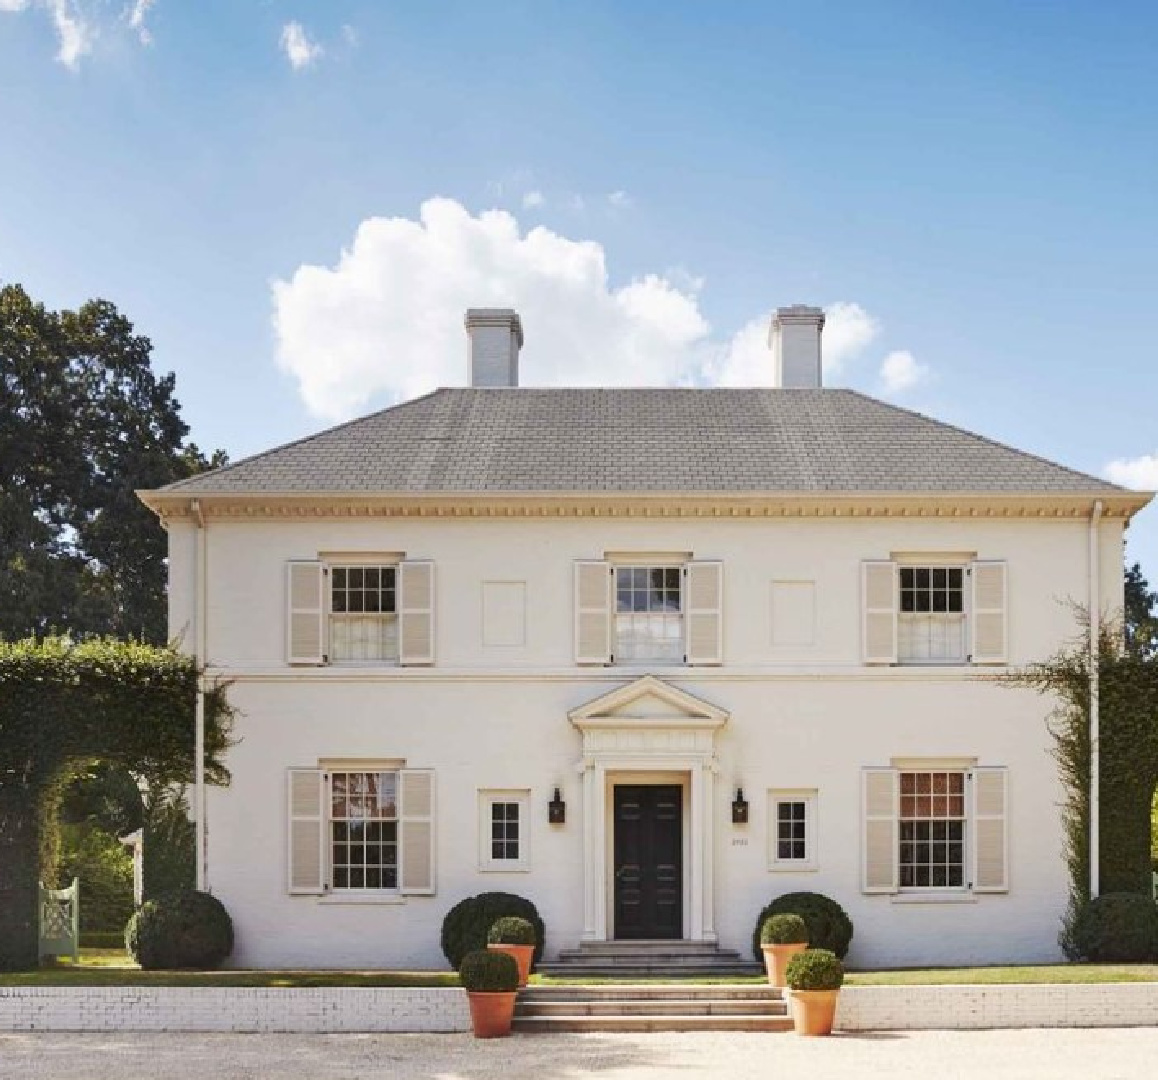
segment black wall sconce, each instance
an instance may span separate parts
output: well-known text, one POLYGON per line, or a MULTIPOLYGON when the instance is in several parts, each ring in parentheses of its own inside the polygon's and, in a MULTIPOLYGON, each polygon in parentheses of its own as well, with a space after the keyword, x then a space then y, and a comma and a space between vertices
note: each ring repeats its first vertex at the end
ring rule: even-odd
POLYGON ((557 786, 554 790, 554 796, 548 805, 549 817, 549 823, 553 825, 560 825, 565 823, 566 804, 562 798, 560 790, 557 786))
POLYGON ((737 824, 744 825, 748 824, 749 818, 749 805, 744 796, 742 787, 737 787, 736 796, 732 803, 732 823, 737 824))

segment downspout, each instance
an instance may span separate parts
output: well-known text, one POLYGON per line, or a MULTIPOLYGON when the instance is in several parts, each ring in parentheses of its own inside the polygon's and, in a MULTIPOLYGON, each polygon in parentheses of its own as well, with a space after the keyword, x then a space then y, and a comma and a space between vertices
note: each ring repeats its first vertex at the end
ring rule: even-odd
POLYGON ((1100 875, 1099 871, 1100 853, 1099 832, 1100 810, 1100 736, 1099 666, 1100 646, 1100 523, 1103 512, 1102 500, 1096 500, 1090 517, 1088 543, 1089 579, 1088 587, 1090 644, 1089 649, 1090 708, 1089 731, 1091 760, 1090 765, 1090 833, 1089 838, 1090 860, 1090 898, 1096 898, 1100 892, 1100 875))
POLYGON ((206 525, 200 501, 195 498, 190 505, 197 524, 195 560, 195 657, 198 669, 198 677, 195 707, 194 788, 194 803, 196 888, 202 892, 206 887, 205 842, 206 836, 205 793, 205 682, 203 673, 207 651, 206 617, 207 549, 206 525))

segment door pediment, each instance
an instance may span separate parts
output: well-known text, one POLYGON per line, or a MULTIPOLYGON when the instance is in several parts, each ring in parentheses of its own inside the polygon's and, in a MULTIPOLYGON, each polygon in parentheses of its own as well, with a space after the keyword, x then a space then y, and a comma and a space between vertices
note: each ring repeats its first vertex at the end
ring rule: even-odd
POLYGON ((568 715, 571 722, 582 731, 611 728, 654 727, 713 730, 724 725, 730 716, 728 712, 652 675, 646 675, 572 710, 568 715))

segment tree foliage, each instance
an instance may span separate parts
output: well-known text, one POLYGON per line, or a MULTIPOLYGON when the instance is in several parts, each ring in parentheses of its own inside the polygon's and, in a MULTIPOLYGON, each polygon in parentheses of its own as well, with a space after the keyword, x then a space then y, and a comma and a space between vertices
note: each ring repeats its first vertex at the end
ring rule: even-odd
POLYGON ((92 300, 75 311, 52 311, 33 301, 20 286, 0 286, 0 520, 0 637, 10 640, 53 633, 133 637, 159 644, 166 640, 165 562, 167 541, 159 524, 135 496, 135 489, 158 487, 224 462, 220 451, 209 460, 189 441, 174 393, 174 375, 156 377, 150 367, 152 346, 109 301, 92 300))
MULTIPOLYGON (((1153 593, 1146 607, 1127 608, 1126 618, 1100 620, 1098 635, 1099 758, 1099 882, 1102 893, 1149 893, 1151 888, 1150 816, 1153 794, 1158 783, 1158 652, 1153 651, 1139 616, 1153 616, 1153 593)), ((1068 954, 1075 955, 1074 926, 1090 899, 1091 742, 1090 737, 1091 685, 1091 626, 1087 611, 1076 608, 1081 633, 1046 660, 1006 677, 1009 684, 1032 688, 1055 699, 1049 722, 1065 796, 1062 806, 1067 863, 1071 879, 1070 904, 1060 941, 1068 954)), ((1149 592, 1138 570, 1143 593, 1149 592)))
MULTIPOLYGON (((51 638, 0 644, 0 969, 35 966, 37 953, 37 886, 41 860, 42 822, 53 822, 65 785, 98 760, 148 778, 158 785, 188 783, 192 777, 194 713, 201 674, 194 660, 171 649, 99 638, 76 644, 65 638, 51 638)), ((222 763, 228 744, 232 715, 223 686, 217 684, 205 692, 207 778, 214 783, 226 783, 229 776, 222 763)))

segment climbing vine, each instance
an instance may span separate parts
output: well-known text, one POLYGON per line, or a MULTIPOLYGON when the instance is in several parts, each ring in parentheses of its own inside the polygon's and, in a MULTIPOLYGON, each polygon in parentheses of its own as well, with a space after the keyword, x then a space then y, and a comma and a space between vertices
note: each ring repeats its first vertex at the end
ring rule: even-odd
MULTIPOLYGON (((194 721, 199 674, 195 660, 171 649, 109 639, 96 639, 77 644, 65 638, 0 642, 0 970, 34 967, 37 960, 37 891, 40 869, 55 832, 55 816, 62 791, 79 770, 98 762, 123 767, 154 784, 189 783, 193 772, 194 721)), ((215 685, 206 692, 206 777, 211 783, 228 783, 228 774, 222 763, 233 716, 223 685, 215 685)))
MULTIPOLYGON (((1098 629, 1099 739, 1099 868, 1100 892, 1149 893, 1151 888, 1150 805, 1158 778, 1158 656, 1125 633, 1121 619, 1103 620, 1098 629)), ((1062 805, 1066 859, 1071 881, 1070 900, 1060 942, 1070 954, 1072 924, 1089 897, 1091 794, 1090 689, 1090 621, 1086 610, 1075 608, 1081 632, 1051 657, 1004 678, 1009 684, 1031 688, 1054 698, 1055 706, 1048 721, 1065 796, 1062 805)))

